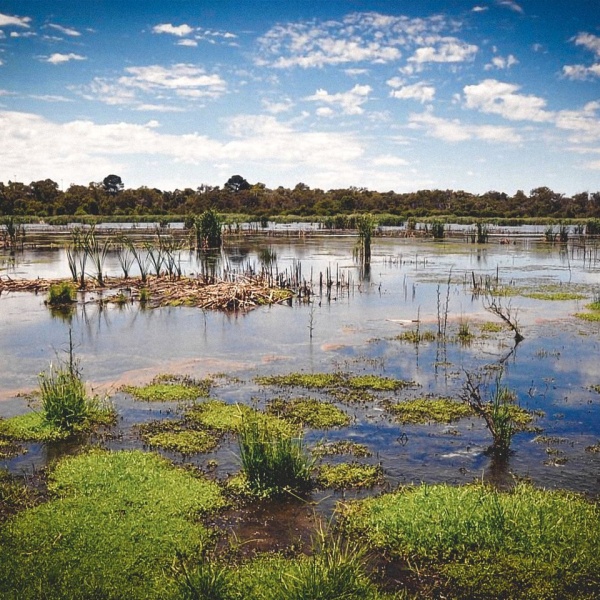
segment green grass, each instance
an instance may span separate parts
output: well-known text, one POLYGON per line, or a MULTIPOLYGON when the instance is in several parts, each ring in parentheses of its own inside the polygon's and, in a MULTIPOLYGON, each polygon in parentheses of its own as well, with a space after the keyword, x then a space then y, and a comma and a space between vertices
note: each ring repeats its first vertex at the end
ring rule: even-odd
POLYGON ((383 483, 383 473, 380 466, 354 463, 342 463, 334 465, 328 464, 321 465, 318 471, 317 480, 319 487, 340 490, 353 488, 358 489, 370 488, 383 483))
POLYGON ((302 438, 298 435, 282 432, 280 428, 274 427, 272 420, 259 413, 249 413, 243 417, 238 435, 240 459, 243 471, 251 491, 260 496, 279 496, 287 493, 302 494, 312 488, 311 473, 314 461, 305 449, 302 438))
POLYGON ((404 332, 394 337, 393 339, 398 341, 411 343, 416 344, 424 342, 431 342, 436 341, 437 337, 436 333, 430 330, 426 330, 422 331, 414 329, 404 332))
POLYGON ((288 400, 277 398, 270 401, 268 405, 268 412, 293 423, 300 426, 304 426, 316 429, 326 429, 345 426, 350 423, 350 417, 344 412, 330 402, 325 402, 310 398, 295 398, 288 400))
POLYGON ((164 374, 156 377, 148 384, 141 386, 136 386, 128 385, 121 387, 122 391, 131 395, 138 400, 149 402, 160 402, 193 401, 199 398, 205 398, 209 396, 212 383, 212 379, 196 380, 186 377, 175 376, 175 375, 164 374))
POLYGON ((499 333, 503 331, 504 327, 502 324, 493 322, 485 322, 479 325, 480 328, 483 333, 499 333))
POLYGON ((177 588, 169 574, 176 555, 195 556, 210 539, 210 532, 197 521, 198 517, 221 508, 225 503, 216 485, 173 467, 155 454, 138 452, 110 452, 95 451, 61 460, 50 475, 49 487, 53 500, 21 513, 6 523, 0 531, 0 596, 5 600, 105 599, 160 600, 177 598, 177 588))
POLYGON ((176 452, 186 455, 209 452, 213 450, 217 447, 219 436, 213 432, 202 430, 189 429, 185 422, 166 420, 162 420, 141 424, 138 428, 140 436, 144 443, 153 448, 161 448, 165 450, 176 452))
POLYGON ((581 300, 586 298, 586 295, 579 293, 574 292, 556 291, 541 291, 537 292, 530 292, 522 294, 526 297, 540 300, 553 301, 581 300))
POLYGON ((397 492, 350 504, 344 510, 342 520, 346 533, 358 537, 371 547, 401 560, 409 560, 415 571, 430 574, 438 587, 437 593, 457 599, 534 598, 545 599, 596 599, 600 584, 600 556, 597 551, 598 532, 600 528, 600 508, 575 494, 538 490, 527 484, 519 484, 511 492, 501 492, 480 483, 462 487, 440 484, 404 488, 397 492))
POLYGON ((445 398, 427 399, 429 398, 420 398, 402 401, 397 403, 387 403, 386 408, 394 417, 399 422, 405 424, 422 424, 434 422, 439 423, 448 423, 468 417, 473 416, 473 411, 463 402, 445 398))
POLYGON ((15 513, 34 506, 37 501, 37 494, 32 488, 25 486, 23 482, 18 481, 6 471, 0 469, 0 523, 15 513))

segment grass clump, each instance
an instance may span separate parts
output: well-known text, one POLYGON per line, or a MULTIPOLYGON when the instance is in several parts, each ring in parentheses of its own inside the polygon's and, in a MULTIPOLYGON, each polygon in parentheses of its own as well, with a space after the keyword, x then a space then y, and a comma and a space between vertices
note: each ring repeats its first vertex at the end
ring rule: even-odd
POLYGON ((355 488, 360 489, 370 488, 383 483, 383 473, 382 468, 378 465, 370 465, 353 462, 354 463, 327 464, 321 465, 318 472, 317 480, 319 487, 340 490, 355 488))
POLYGON ((408 343, 417 344, 424 342, 431 342, 436 341, 437 337, 436 333, 430 330, 421 331, 418 329, 406 331, 394 337, 394 340, 408 343))
POLYGON ((68 305, 76 301, 76 289, 71 283, 66 281, 55 283, 50 285, 46 302, 50 306, 61 306, 68 305))
POLYGON ((314 461, 305 450, 301 437, 274 427, 271 421, 263 415, 255 412, 244 415, 238 435, 240 458, 243 472, 251 489, 255 494, 263 496, 275 496, 287 493, 301 494, 312 488, 311 473, 314 461))
POLYGON ((218 436, 213 432, 202 430, 191 429, 187 427, 185 422, 175 421, 155 421, 139 425, 140 436, 144 443, 153 448, 161 448, 168 451, 176 452, 186 455, 209 452, 215 449, 218 443, 218 436))
POLYGON ((13 517, 0 531, 0 596, 6 600, 105 599, 158 600, 175 598, 176 585, 167 575, 177 554, 196 555, 210 538, 210 532, 196 521, 199 516, 220 509, 225 504, 217 485, 173 467, 157 455, 135 451, 114 453, 94 451, 61 460, 50 474, 49 487, 53 500, 13 517))
POLYGON ((326 429, 348 425, 350 422, 350 418, 347 414, 331 403, 321 401, 311 398, 295 398, 288 400, 277 398, 270 401, 268 407, 268 412, 274 414, 295 424, 301 426, 305 426, 316 429, 326 429))
POLYGON ((131 395, 138 400, 149 402, 160 402, 193 401, 199 398, 205 398, 209 396, 212 383, 211 379, 195 380, 190 378, 167 374, 156 376, 149 384, 142 386, 136 386, 128 385, 121 387, 122 391, 131 395))
POLYGON ((389 403, 385 406, 398 422, 405 424, 448 423, 472 416, 474 414, 470 407, 462 402, 446 398, 437 398, 433 399, 425 398, 417 398, 395 403, 389 403))
POLYGON ((277 375, 256 377, 255 380, 259 385, 266 386, 295 387, 300 387, 310 389, 325 389, 339 385, 345 380, 342 375, 338 373, 317 373, 313 374, 295 373, 291 373, 286 375, 277 375))
POLYGON ((362 375, 358 376, 350 376, 347 380, 347 385, 350 389, 357 390, 390 391, 395 391, 414 386, 414 382, 407 381, 373 375, 362 375))
POLYGON ((483 484, 458 487, 440 484, 405 488, 397 492, 357 502, 345 507, 342 520, 347 533, 358 536, 371 546, 399 559, 408 561, 416 572, 429 573, 435 583, 435 597, 444 596, 459 599, 487 599, 498 598, 525 599, 596 599, 600 583, 600 558, 597 552, 597 533, 600 529, 600 508, 575 494, 538 490, 527 484, 519 484, 511 492, 501 492, 483 484))
POLYGON ((483 333, 499 333, 503 331, 504 327, 502 324, 494 322, 485 322, 479 325, 480 329, 483 333))

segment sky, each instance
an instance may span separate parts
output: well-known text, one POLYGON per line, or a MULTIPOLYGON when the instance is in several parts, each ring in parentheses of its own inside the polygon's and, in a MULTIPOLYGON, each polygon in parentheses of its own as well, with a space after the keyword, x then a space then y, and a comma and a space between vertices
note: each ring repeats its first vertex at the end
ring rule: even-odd
POLYGON ((158 0, 0 0, 0 181, 30 182, 50 178, 62 187, 101 181, 109 174, 119 174, 127 188, 145 186, 168 190, 223 185, 234 173, 270 188, 293 188, 299 183, 325 190, 352 187, 401 193, 425 189, 450 189, 478 193, 494 190, 512 194, 544 186, 565 194, 600 191, 600 2, 596 0, 158 0))

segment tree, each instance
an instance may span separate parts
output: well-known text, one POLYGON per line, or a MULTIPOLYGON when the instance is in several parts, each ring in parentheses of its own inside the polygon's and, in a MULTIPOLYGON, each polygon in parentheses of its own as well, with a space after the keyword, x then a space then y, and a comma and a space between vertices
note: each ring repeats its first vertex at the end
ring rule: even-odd
POLYGON ((104 190, 108 193, 114 195, 118 193, 123 190, 124 186, 122 179, 117 175, 111 174, 104 178, 103 183, 104 190))
POLYGON ((251 186, 246 179, 239 175, 233 175, 224 185, 225 188, 235 193, 245 190, 250 190, 251 186))

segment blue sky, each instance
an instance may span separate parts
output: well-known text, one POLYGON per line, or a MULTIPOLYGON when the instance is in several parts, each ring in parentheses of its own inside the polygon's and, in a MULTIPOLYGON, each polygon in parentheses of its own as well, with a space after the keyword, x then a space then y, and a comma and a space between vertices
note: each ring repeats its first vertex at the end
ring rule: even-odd
POLYGON ((513 192, 545 186, 566 194, 600 190, 600 5, 597 0, 418 0, 190 0, 70 1, 4 0, 0 4, 0 182, 54 179, 62 187, 102 180, 109 172, 119 174, 127 187, 149 186, 168 190, 222 184, 234 173, 272 188, 300 183, 325 190, 352 186, 403 192, 431 188, 513 192))

